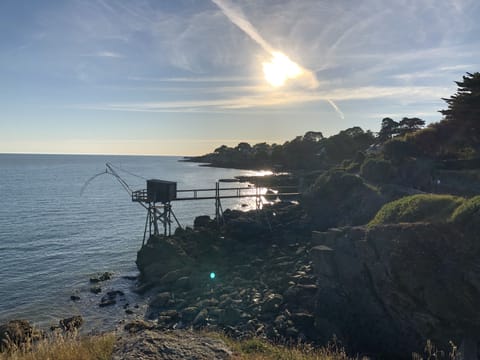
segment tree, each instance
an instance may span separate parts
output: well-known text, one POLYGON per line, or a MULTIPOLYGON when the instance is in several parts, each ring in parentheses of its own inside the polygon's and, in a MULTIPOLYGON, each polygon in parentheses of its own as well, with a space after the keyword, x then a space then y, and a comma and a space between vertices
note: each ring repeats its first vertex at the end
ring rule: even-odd
POLYGON ((318 142, 324 138, 323 134, 320 132, 312 131, 307 131, 303 137, 303 140, 308 141, 314 142, 318 142))
POLYGON ((480 73, 478 72, 472 74, 467 72, 467 76, 463 76, 463 81, 455 82, 459 87, 456 93, 447 99, 445 98, 442 99, 448 104, 448 109, 439 111, 445 116, 445 119, 453 121, 474 121, 478 122, 480 119, 480 73))
POLYGON ((455 136, 465 142, 479 149, 480 145, 480 72, 468 73, 463 77, 463 81, 456 82, 458 89, 456 93, 447 99, 443 99, 448 105, 448 109, 439 111, 444 115, 446 121, 456 125, 456 131, 455 136))
POLYGON ((420 129, 425 125, 425 121, 419 118, 414 117, 410 118, 405 117, 399 122, 398 133, 402 135, 416 131, 420 129))
POLYGON ((393 138, 393 136, 398 135, 399 123, 388 117, 387 117, 383 119, 382 118, 381 129, 378 135, 378 140, 383 143, 384 142, 388 140, 393 138))

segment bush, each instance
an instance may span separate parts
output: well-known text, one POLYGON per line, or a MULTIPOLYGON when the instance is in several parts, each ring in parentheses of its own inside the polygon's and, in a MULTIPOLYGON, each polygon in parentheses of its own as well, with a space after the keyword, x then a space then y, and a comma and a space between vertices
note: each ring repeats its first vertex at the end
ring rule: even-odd
POLYGON ((472 217, 480 217, 480 194, 463 202, 454 212, 451 217, 451 221, 456 223, 463 224, 468 222, 472 220, 472 217))
POLYGON ((325 230, 332 227, 351 225, 362 225, 369 221, 385 202, 384 198, 380 195, 376 189, 364 183, 363 179, 358 176, 346 172, 338 171, 328 171, 317 179, 312 187, 304 194, 303 203, 312 220, 313 226, 318 230, 325 230))
POLYGON ((424 194, 420 194, 404 197, 384 205, 370 222, 368 226, 373 226, 381 224, 388 224, 406 222, 428 222, 435 223, 448 221, 451 217, 453 212, 464 202, 463 198, 450 195, 424 194))
POLYGON ((390 162, 386 160, 374 158, 368 158, 362 165, 360 169, 360 174, 367 180, 376 183, 387 183, 391 181, 394 174, 394 170, 390 162))
POLYGON ((412 156, 416 155, 418 151, 413 143, 409 141, 402 139, 398 139, 396 138, 388 141, 384 144, 383 152, 385 157, 395 163, 400 163, 405 159, 412 156))

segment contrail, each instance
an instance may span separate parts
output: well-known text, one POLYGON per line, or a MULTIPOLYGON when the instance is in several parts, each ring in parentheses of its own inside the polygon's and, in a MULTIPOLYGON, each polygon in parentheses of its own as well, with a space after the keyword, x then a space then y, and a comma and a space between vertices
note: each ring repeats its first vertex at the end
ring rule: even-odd
POLYGON ((267 52, 271 55, 275 52, 274 48, 259 34, 255 28, 245 17, 240 9, 234 9, 231 4, 227 4, 222 0, 212 0, 222 11, 229 20, 243 31, 253 40, 258 44, 267 52))
POLYGON ((333 101, 333 100, 327 98, 326 101, 333 107, 336 112, 341 118, 342 119, 344 119, 345 118, 343 113, 339 108, 333 101))
MULTIPOLYGON (((251 22, 247 20, 242 11, 242 10, 230 3, 223 0, 210 0, 215 4, 216 4, 227 18, 235 25, 239 28, 268 53, 273 56, 275 56, 276 50, 260 35, 251 22)), ((310 70, 304 68, 297 64, 302 69, 304 84, 311 89, 316 89, 319 87, 319 83, 314 73, 310 70)), ((331 99, 325 99, 334 109, 339 116, 344 120, 344 115, 337 105, 331 99)))

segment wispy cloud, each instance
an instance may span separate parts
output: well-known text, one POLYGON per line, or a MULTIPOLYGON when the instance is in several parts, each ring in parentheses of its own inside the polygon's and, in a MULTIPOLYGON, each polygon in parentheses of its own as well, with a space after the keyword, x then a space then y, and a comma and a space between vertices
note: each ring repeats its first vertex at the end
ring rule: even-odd
POLYGON ((109 51, 100 51, 95 53, 89 54, 84 54, 80 56, 86 57, 90 57, 107 58, 123 58, 124 56, 118 53, 109 51))

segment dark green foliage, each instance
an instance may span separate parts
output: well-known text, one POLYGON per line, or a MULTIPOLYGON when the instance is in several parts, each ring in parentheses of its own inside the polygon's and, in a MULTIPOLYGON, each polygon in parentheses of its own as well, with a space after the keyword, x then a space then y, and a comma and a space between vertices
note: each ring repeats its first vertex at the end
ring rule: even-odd
POLYGON ((400 135, 404 135, 408 133, 414 132, 420 129, 425 125, 425 121, 419 118, 413 117, 415 118, 410 118, 404 117, 399 123, 398 134, 400 135))
POLYGON ((399 123, 388 117, 383 119, 382 118, 381 129, 378 135, 378 141, 380 142, 384 142, 390 139, 391 139, 398 133, 399 123))
POLYGON ((359 127, 353 127, 342 131, 337 134, 323 140, 322 145, 325 152, 325 159, 331 164, 337 164, 346 159, 351 159, 355 157, 358 152, 365 151, 368 147, 374 143, 375 139, 373 135, 370 131, 364 131, 359 127))
POLYGON ((370 222, 369 225, 372 226, 382 224, 394 224, 404 222, 429 222, 434 223, 445 222, 449 220, 456 208, 462 204, 464 200, 463 198, 450 195, 426 194, 419 194, 417 195, 407 196, 384 205, 370 222))
POLYGON ((331 170, 318 177, 313 186, 304 195, 304 204, 312 220, 314 227, 319 230, 323 230, 333 227, 349 225, 359 225, 367 223, 375 214, 385 201, 381 195, 374 189, 365 184, 363 180, 359 176, 342 171, 331 170))
POLYGON ((417 155, 418 151, 413 143, 406 140, 402 138, 396 138, 391 140, 390 140, 385 143, 383 149, 383 153, 385 157, 395 163, 400 163, 405 159, 409 157, 417 155))
POLYGON ((459 224, 464 224, 471 221, 476 221, 480 220, 480 195, 474 197, 467 200, 456 209, 451 217, 452 221, 459 224))
POLYGON ((395 172, 392 166, 391 162, 383 159, 373 158, 367 158, 361 166, 360 171, 361 176, 367 180, 376 183, 387 183, 391 181, 393 177, 395 172))
POLYGON ((463 76, 463 81, 454 82, 459 86, 457 92, 448 99, 444 99, 448 105, 448 109, 439 111, 445 116, 445 119, 458 122, 469 122, 473 121, 477 123, 480 121, 480 73, 467 73, 467 76, 463 76))
POLYGON ((244 142, 240 143, 234 148, 223 145, 215 149, 213 153, 201 156, 189 158, 193 161, 210 163, 215 166, 239 168, 270 168, 296 170, 313 170, 324 169, 330 166, 339 164, 344 160, 352 159, 359 152, 366 150, 374 141, 374 135, 369 131, 365 132, 360 127, 352 127, 328 138, 324 138, 321 132, 309 131, 302 136, 298 136, 294 139, 286 142, 282 145, 274 144, 260 143, 252 146, 244 142))

